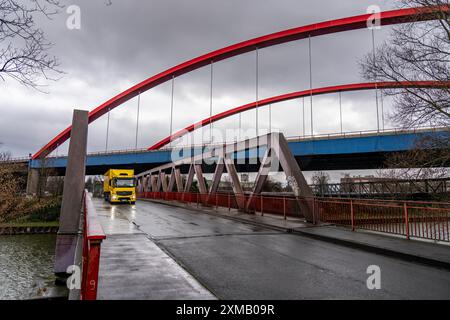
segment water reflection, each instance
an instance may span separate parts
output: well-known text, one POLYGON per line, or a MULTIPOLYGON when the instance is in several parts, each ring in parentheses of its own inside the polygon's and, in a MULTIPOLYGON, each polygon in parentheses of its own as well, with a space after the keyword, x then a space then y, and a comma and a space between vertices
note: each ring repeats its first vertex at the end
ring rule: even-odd
POLYGON ((27 299, 46 295, 46 284, 52 282, 54 278, 53 273, 53 265, 56 237, 56 235, 20 235, 16 236, 0 236, 0 300, 27 299))

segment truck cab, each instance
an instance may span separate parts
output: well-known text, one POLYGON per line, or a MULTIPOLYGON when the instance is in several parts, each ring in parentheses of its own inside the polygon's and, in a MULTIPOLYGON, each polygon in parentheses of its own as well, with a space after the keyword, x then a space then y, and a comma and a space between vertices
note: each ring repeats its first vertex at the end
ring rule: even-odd
POLYGON ((120 169, 110 169, 105 173, 104 178, 104 197, 105 201, 112 203, 127 203, 134 204, 136 200, 136 180, 134 176, 134 170, 120 169))

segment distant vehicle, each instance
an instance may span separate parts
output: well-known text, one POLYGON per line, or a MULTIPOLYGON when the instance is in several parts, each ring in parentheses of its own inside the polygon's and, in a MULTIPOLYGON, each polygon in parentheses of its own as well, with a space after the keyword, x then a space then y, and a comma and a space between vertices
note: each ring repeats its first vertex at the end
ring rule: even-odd
POLYGON ((136 200, 136 180, 134 176, 134 170, 116 169, 110 169, 105 173, 104 178, 104 183, 103 192, 105 201, 112 203, 127 203, 134 204, 136 200))

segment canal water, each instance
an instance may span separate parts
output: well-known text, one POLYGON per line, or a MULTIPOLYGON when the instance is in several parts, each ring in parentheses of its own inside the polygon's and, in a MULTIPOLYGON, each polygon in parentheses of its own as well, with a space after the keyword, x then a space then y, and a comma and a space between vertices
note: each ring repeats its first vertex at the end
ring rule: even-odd
POLYGON ((0 236, 0 300, 18 300, 45 297, 47 296, 54 281, 53 268, 54 255, 56 239, 56 235, 51 234, 49 235, 28 235, 6 236, 0 236))

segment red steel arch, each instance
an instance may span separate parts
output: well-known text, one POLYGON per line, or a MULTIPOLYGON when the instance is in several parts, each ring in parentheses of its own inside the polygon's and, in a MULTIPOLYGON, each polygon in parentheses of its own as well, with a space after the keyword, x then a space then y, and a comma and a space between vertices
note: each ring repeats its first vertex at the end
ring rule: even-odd
MULTIPOLYGON (((372 18, 372 14, 365 14, 356 16, 313 24, 282 31, 249 40, 217 50, 182 63, 147 79, 112 98, 96 108, 89 113, 89 123, 94 121, 111 110, 142 93, 175 77, 185 74, 214 62, 216 62, 249 52, 259 48, 263 48, 301 39, 346 31, 367 28, 367 22, 372 18)), ((442 7, 421 7, 396 10, 381 12, 379 17, 381 25, 389 25, 417 21, 433 20, 438 18, 439 11, 443 10, 448 11, 449 7, 446 6, 442 7)), ((71 125, 48 143, 31 158, 34 159, 45 157, 68 139, 70 138, 71 130, 71 125)))
POLYGON ((307 97, 311 95, 318 95, 334 93, 338 92, 355 91, 378 89, 417 88, 450 88, 450 81, 446 82, 434 81, 417 81, 413 82, 377 82, 349 84, 336 86, 324 87, 311 90, 298 91, 269 98, 243 105, 223 112, 207 118, 189 126, 160 141, 147 150, 157 150, 177 139, 195 130, 228 117, 259 107, 304 97, 307 97))

